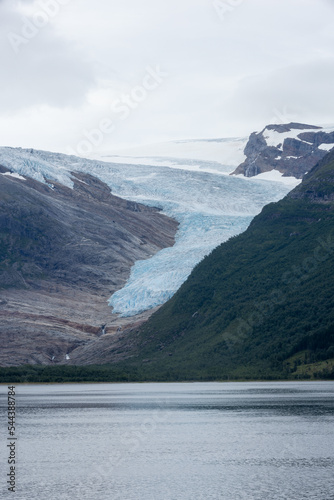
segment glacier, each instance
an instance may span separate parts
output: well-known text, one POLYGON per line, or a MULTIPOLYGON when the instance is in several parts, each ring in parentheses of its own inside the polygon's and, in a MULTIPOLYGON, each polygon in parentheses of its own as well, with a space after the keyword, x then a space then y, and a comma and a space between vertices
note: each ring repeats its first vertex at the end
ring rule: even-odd
POLYGON ((130 276, 124 287, 113 294, 109 301, 114 313, 124 316, 132 316, 162 304, 172 297, 189 275, 196 264, 221 243, 245 230, 253 218, 269 202, 277 201, 286 195, 299 181, 293 178, 279 178, 259 179, 228 175, 242 160, 242 151, 247 139, 179 141, 155 148, 123 154, 101 154, 89 159, 57 153, 17 148, 0 147, 0 163, 18 175, 31 177, 47 184, 52 190, 52 180, 73 188, 71 172, 81 171, 95 176, 107 184, 115 195, 161 209, 163 213, 176 219, 180 223, 174 246, 162 250, 148 259, 136 262, 132 268, 130 276))

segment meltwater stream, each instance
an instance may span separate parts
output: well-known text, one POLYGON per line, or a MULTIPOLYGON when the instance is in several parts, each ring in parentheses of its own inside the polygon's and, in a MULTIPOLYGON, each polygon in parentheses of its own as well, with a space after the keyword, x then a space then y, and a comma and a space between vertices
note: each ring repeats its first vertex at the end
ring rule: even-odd
POLYGON ((20 385, 16 386, 17 418, 16 434, 17 438, 16 494, 8 492, 6 484, 7 464, 6 436, 7 432, 7 387, 0 385, 0 495, 1 499, 32 500, 314 500, 329 500, 334 498, 334 382, 266 382, 262 383, 190 383, 142 384, 20 385))

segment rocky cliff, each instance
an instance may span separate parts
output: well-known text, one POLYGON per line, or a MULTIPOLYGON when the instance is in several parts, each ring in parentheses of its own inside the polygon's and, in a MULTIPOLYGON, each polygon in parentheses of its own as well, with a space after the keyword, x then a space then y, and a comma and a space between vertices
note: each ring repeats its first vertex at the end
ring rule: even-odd
MULTIPOLYGON (((162 248, 173 245, 177 222, 161 214, 158 210, 113 196, 107 185, 91 175, 80 173, 72 173, 73 189, 52 181, 44 183, 12 173, 4 167, 0 168, 0 366, 30 363, 56 363, 69 361, 72 351, 79 346, 94 343, 101 335, 121 330, 124 322, 113 315, 107 301, 111 294, 123 286, 129 275, 131 267, 136 260, 147 258, 162 248)), ((141 318, 133 318, 132 323, 141 318)))
POLYGON ((272 170, 277 170, 285 176, 293 176, 297 178, 301 178, 325 156, 334 146, 334 131, 326 131, 319 127, 297 123, 290 123, 282 125, 269 125, 260 132, 256 132, 252 133, 246 146, 244 152, 247 158, 242 164, 237 167, 233 174, 242 174, 247 177, 251 177, 272 170))

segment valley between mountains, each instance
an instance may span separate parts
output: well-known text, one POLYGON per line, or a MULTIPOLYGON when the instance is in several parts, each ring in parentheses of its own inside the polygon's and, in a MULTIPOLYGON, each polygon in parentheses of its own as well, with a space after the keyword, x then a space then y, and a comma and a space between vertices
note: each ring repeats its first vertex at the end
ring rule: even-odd
MULTIPOLYGON (((125 284, 134 261, 146 258, 165 247, 173 244, 178 225, 176 221, 161 214, 158 210, 113 196, 106 185, 90 174, 72 174, 73 189, 53 181, 48 184, 9 173, 4 167, 0 167, 2 174, 0 180, 1 253, 0 276, 1 281, 0 320, 0 365, 33 363, 40 364, 66 362, 70 353, 83 343, 94 342, 100 335, 115 332, 125 323, 112 313, 107 301, 110 295, 125 284)), ((139 318, 132 319, 127 324, 136 322, 139 318)))
MULTIPOLYGON (((283 291, 289 299, 281 307, 265 306, 273 311, 256 324, 248 320, 255 303, 265 303, 272 290, 283 288, 278 278, 290 269, 287 263, 303 261, 311 250, 311 241, 328 237, 332 221, 332 184, 331 157, 326 156, 334 145, 333 129, 292 123, 285 125, 271 125, 247 138, 181 141, 115 154, 104 153, 88 159, 32 150, 0 148, 0 366, 44 365, 103 365, 112 367, 114 375, 105 376, 116 380, 118 371, 130 379, 158 380, 280 377, 298 373, 307 377, 327 370, 322 363, 331 359, 331 317, 320 305, 314 305, 312 318, 302 320, 298 298, 304 304, 307 285, 312 284, 310 292, 330 304, 331 286, 328 278, 321 288, 305 278, 298 290, 283 291), (318 370, 297 368, 320 362, 318 370), (289 327, 278 316, 282 310, 289 327), (318 173, 315 177, 312 169, 319 162, 318 173), (313 226, 316 216, 321 223, 313 226), (327 298, 321 298, 322 287, 327 298), (294 188, 290 196, 280 202, 294 188)), ((333 278, 330 257, 320 269, 333 278)))

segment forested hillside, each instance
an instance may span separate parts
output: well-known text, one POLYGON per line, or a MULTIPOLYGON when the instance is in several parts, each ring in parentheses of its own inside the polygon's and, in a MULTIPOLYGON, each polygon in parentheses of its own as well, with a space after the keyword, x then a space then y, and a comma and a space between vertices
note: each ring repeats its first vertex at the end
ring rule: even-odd
POLYGON ((302 183, 280 202, 267 205, 253 221, 247 231, 219 246, 195 268, 191 275, 174 297, 166 304, 137 332, 138 352, 131 364, 139 364, 144 359, 145 370, 182 378, 195 377, 221 378, 250 377, 260 378, 300 376, 329 376, 333 375, 334 346, 334 152, 327 155, 304 179, 302 183))

